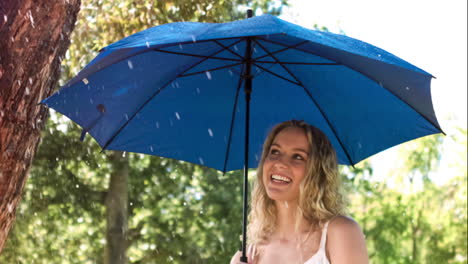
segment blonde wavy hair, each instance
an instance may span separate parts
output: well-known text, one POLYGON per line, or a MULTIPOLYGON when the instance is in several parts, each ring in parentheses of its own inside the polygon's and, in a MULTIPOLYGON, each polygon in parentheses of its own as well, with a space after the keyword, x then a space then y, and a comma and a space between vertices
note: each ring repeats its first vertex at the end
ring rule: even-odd
MULTIPOLYGON (((310 151, 306 166, 306 174, 300 185, 300 191, 297 212, 297 219, 305 219, 312 228, 321 228, 323 224, 335 216, 344 214, 345 202, 341 190, 341 183, 338 171, 337 159, 335 151, 327 137, 322 131, 302 121, 290 120, 279 124, 274 127, 264 142, 262 156, 258 166, 256 178, 254 182, 251 201, 251 209, 249 215, 249 221, 248 232, 249 244, 260 244, 267 241, 271 234, 275 231, 276 221, 276 208, 273 200, 268 197, 262 178, 263 176, 263 165, 268 155, 271 146, 275 138, 283 129, 291 127, 302 128, 306 134, 310 148, 310 151)), ((296 220, 296 231, 300 224, 296 220)))

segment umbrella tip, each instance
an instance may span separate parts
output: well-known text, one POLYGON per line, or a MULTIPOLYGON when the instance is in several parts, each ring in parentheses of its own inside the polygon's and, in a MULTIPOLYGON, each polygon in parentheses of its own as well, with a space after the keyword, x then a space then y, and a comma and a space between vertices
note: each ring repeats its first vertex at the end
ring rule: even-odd
POLYGON ((253 17, 253 10, 252 9, 248 9, 247 12, 247 18, 249 18, 253 17))

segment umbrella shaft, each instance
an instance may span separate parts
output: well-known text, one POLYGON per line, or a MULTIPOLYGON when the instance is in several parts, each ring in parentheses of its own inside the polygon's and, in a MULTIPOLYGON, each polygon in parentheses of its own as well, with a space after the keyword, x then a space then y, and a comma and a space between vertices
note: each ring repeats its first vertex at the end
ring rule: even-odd
POLYGON ((242 255, 240 260, 243 262, 247 262, 246 250, 247 234, 247 224, 248 202, 248 172, 249 164, 248 166, 249 156, 249 135, 250 103, 252 87, 251 64, 251 42, 250 38, 247 38, 246 44, 245 65, 245 72, 244 76, 245 80, 245 87, 244 85, 245 97, 246 108, 245 117, 245 150, 244 155, 245 159, 244 164, 244 179, 243 202, 243 228, 242 251, 242 255))

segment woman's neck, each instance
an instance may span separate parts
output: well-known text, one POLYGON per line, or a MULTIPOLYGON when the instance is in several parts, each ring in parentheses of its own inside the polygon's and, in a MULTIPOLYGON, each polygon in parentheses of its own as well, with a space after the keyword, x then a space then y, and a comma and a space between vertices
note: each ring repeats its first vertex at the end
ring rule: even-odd
POLYGON ((310 232, 310 226, 300 213, 298 211, 298 207, 297 202, 293 203, 284 201, 277 201, 275 202, 277 213, 277 227, 275 233, 275 237, 281 240, 289 241, 297 238, 304 234, 310 232), (296 227, 297 223, 299 225, 296 227))

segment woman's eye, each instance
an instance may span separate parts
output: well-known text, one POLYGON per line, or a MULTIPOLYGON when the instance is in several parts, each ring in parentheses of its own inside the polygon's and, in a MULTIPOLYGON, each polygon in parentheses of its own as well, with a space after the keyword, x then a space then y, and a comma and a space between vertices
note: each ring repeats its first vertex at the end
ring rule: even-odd
POLYGON ((270 151, 270 155, 274 155, 279 154, 279 150, 275 149, 271 149, 270 151))
POLYGON ((296 154, 292 157, 296 160, 305 160, 305 159, 302 155, 296 154))

